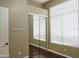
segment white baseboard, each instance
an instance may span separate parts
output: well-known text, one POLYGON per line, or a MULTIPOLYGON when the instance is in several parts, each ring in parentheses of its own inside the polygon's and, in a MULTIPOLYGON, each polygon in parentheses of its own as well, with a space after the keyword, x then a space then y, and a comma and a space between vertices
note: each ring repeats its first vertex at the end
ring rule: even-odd
POLYGON ((25 58, 29 58, 29 56, 24 56, 26 57, 22 57, 25 58))
MULTIPOLYGON (((0 58, 9 58, 9 55, 0 55, 0 58)), ((25 58, 29 58, 29 56, 24 56, 26 57, 22 57, 25 58)))
POLYGON ((0 58, 9 58, 9 55, 0 55, 0 58))

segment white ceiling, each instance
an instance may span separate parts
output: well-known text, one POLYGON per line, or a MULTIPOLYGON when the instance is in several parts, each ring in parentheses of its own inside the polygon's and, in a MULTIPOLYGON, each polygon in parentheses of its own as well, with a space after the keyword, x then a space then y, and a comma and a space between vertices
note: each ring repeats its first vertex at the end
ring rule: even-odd
POLYGON ((33 0, 35 1, 42 4, 48 2, 50 0, 33 0))

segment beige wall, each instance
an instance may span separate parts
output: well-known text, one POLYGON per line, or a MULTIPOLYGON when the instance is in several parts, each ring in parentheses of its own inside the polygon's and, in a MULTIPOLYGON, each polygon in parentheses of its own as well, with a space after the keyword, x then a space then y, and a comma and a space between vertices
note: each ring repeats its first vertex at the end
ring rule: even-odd
POLYGON ((28 0, 28 2, 27 0, 28 4, 34 6, 42 8, 42 4, 39 3, 32 0, 28 0))
POLYGON ((48 10, 41 8, 30 5, 28 5, 28 14, 31 13, 40 14, 41 15, 48 16, 48 10))
POLYGON ((53 6, 57 5, 66 1, 69 1, 67 0, 52 0, 48 2, 43 5, 43 8, 47 9, 53 6))
POLYGON ((27 5, 27 0, 0 0, 0 7, 5 7, 9 8, 9 34, 10 48, 10 57, 22 57, 29 56, 29 37, 28 26, 28 22, 27 11, 29 13, 30 12, 38 14, 46 15, 47 16, 48 15, 48 11, 44 9, 32 6, 29 7, 29 5, 27 5), (24 30, 20 32, 21 31, 12 31, 12 28, 21 28, 24 30), (22 54, 20 56, 18 53, 20 50, 22 54))
POLYGON ((10 28, 9 32, 10 36, 9 34, 10 48, 10 57, 24 57, 29 55, 28 48, 28 38, 29 40, 28 35, 28 25, 27 12, 27 8, 26 10, 27 6, 27 3, 26 5, 27 1, 28 0, 0 0, 0 7, 5 7, 9 8, 9 30, 10 28), (23 29, 23 31, 19 32, 21 31, 12 31, 11 28, 18 28, 18 27, 23 29), (18 55, 18 53, 20 50, 22 54, 20 55, 18 55))

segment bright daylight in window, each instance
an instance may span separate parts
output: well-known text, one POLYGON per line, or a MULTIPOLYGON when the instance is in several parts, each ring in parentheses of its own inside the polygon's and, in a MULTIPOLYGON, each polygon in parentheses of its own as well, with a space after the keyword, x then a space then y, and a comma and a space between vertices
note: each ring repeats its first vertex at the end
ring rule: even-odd
POLYGON ((34 39, 44 41, 46 41, 46 20, 44 16, 40 16, 35 14, 34 16, 33 14, 33 35, 34 39))
POLYGON ((78 5, 78 0, 70 0, 68 1, 67 1, 61 4, 55 6, 51 8, 50 9, 50 18, 51 16, 50 25, 51 28, 50 31, 51 36, 50 41, 52 43, 61 44, 74 47, 79 48, 79 44, 78 33, 78 10, 79 12, 78 5))

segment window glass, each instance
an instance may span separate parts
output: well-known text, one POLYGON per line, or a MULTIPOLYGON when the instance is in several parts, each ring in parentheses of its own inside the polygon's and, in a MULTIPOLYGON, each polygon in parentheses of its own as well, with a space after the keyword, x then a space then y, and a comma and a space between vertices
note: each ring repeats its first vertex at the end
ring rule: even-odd
POLYGON ((78 12, 73 12, 75 13, 64 14, 63 17, 63 43, 71 46, 78 46, 79 48, 78 43, 79 45, 78 40, 78 12))
POLYGON ((52 16, 61 14, 70 12, 77 11, 79 9, 78 6, 78 0, 69 0, 69 1, 62 3, 51 8, 50 7, 51 14, 50 12, 51 16, 52 16))
POLYGON ((51 42, 60 43, 61 45, 62 33, 62 22, 61 18, 62 20, 61 16, 56 16, 51 18, 51 23, 50 21, 51 25, 51 42))
POLYGON ((45 41, 46 41, 46 21, 45 17, 40 17, 40 40, 45 41))
POLYGON ((39 16, 38 15, 34 15, 33 18, 33 35, 34 39, 38 39, 39 41, 39 16))
POLYGON ((79 49, 79 45, 78 32, 78 0, 70 0, 68 1, 58 5, 51 8, 50 9, 50 18, 51 16, 50 22, 51 32, 50 30, 51 34, 51 41, 50 39, 51 43, 57 43, 66 45, 74 47, 78 47, 79 49))
POLYGON ((44 41, 46 41, 46 21, 45 17, 37 15, 34 15, 33 18, 33 35, 34 39, 44 41))

